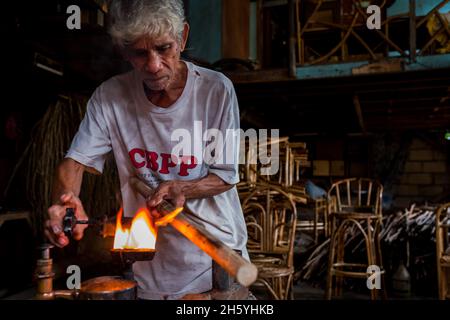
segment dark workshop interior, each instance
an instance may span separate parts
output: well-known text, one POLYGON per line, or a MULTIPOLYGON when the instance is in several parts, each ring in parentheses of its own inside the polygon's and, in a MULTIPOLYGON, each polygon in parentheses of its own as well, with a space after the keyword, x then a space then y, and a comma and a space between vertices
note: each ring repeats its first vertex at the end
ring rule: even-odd
MULTIPOLYGON (((240 181, 237 188, 247 226, 250 260, 258 269, 258 277, 249 289, 258 300, 388 299, 445 300, 450 296, 450 0, 184 0, 185 12, 192 30, 182 58, 200 66, 224 73, 233 83, 239 103, 242 130, 278 130, 278 137, 272 134, 265 145, 273 152, 278 147, 280 169, 273 175, 261 174, 264 164, 247 162, 240 164, 240 181), (368 7, 374 5, 379 9, 380 28, 369 28, 368 22, 376 13, 368 14, 368 7)), ((101 82, 131 69, 113 45, 107 32, 108 4, 106 0, 74 0, 12 1, 3 1, 0 13, 0 30, 4 43, 0 55, 3 62, 2 105, 0 113, 0 300, 33 299, 43 280, 42 262, 49 251, 44 248, 43 226, 51 199, 52 181, 57 165, 64 157, 84 115, 88 99, 101 82), (81 8, 81 28, 71 30, 65 25, 69 16, 65 9, 74 4, 81 8)), ((82 240, 72 242, 64 249, 51 248, 53 289, 65 289, 68 265, 80 265, 83 281, 96 277, 119 274, 124 266, 111 253, 113 238, 105 235, 105 226, 100 223, 87 229, 82 240)), ((89 216, 98 220, 115 218, 121 206, 117 167, 111 154, 101 176, 85 173, 80 197, 89 216)), ((249 142, 243 152, 247 156, 255 150, 249 142)))

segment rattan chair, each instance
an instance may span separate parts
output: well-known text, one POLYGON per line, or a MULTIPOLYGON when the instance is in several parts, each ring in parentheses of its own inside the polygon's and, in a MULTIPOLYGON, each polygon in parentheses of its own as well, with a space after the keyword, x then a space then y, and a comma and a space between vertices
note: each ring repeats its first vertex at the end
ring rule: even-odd
MULTIPOLYGON (((385 298, 386 293, 384 283, 384 274, 379 236, 379 232, 382 224, 382 197, 383 187, 379 182, 363 178, 349 178, 337 182, 333 184, 328 193, 329 208, 328 213, 330 222, 331 234, 328 268, 327 272, 326 299, 331 299, 333 295, 338 296, 342 295, 343 278, 360 278, 366 281, 368 277, 367 268, 372 265, 378 266, 381 271, 383 293, 385 298), (345 245, 354 234, 359 231, 364 240, 365 249, 367 256, 364 262, 354 261, 350 262, 347 256, 345 258, 345 245)), ((378 296, 377 289, 371 289, 371 298, 375 300, 378 296)))
POLYGON ((297 218, 297 214, 295 204, 290 195, 285 192, 280 188, 267 184, 261 184, 259 183, 251 194, 243 201, 242 205, 247 226, 249 240, 247 245, 250 255, 251 260, 258 268, 258 278, 254 285, 262 285, 269 291, 273 299, 280 299, 284 300, 293 298, 293 282, 294 270, 293 259, 295 235, 295 229, 297 218))
POLYGON ((438 287, 440 300, 450 299, 450 289, 449 291, 450 283, 450 243, 450 202, 439 207, 436 211, 436 246, 437 268, 438 287))

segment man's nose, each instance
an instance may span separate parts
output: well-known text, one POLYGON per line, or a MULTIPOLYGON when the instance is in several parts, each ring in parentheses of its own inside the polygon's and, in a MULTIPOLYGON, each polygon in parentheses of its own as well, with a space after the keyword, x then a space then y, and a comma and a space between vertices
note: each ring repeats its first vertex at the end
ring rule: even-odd
POLYGON ((159 55, 153 52, 150 52, 147 57, 147 60, 145 66, 145 71, 151 73, 156 73, 161 70, 162 67, 161 58, 159 55))

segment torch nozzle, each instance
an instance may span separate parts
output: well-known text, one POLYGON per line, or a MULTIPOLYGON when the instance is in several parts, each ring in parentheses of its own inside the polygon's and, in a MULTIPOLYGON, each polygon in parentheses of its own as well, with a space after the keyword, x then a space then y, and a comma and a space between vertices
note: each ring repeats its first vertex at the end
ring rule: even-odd
POLYGON ((63 227, 65 235, 69 237, 72 237, 74 227, 78 224, 79 225, 101 226, 102 225, 107 221, 106 217, 100 218, 94 218, 86 220, 77 220, 74 208, 67 208, 66 211, 66 215, 64 216, 63 223, 63 227))

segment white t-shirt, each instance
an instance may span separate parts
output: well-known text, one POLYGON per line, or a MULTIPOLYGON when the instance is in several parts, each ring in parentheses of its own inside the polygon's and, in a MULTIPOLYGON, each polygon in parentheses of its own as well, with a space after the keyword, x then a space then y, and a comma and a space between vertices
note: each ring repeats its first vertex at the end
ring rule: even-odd
MULTIPOLYGON (((239 183, 238 168, 239 137, 226 140, 228 144, 232 143, 233 159, 226 158, 226 164, 202 162, 206 144, 200 135, 207 129, 218 129, 225 137, 227 129, 239 129, 239 113, 237 100, 232 83, 222 74, 185 62, 188 68, 188 77, 183 93, 174 104, 166 108, 157 107, 147 99, 138 73, 132 71, 112 78, 98 87, 89 101, 86 115, 66 157, 102 172, 106 154, 112 150, 118 167, 125 216, 134 216, 140 208, 145 207, 145 200, 129 186, 129 177, 137 176, 156 188, 160 181, 177 180, 190 180, 204 177, 209 173, 214 173, 229 184, 239 183), (190 154, 172 155, 173 148, 181 141, 171 141, 171 134, 178 129, 184 129, 197 137, 192 146, 190 154)), ((212 288, 211 258, 172 227, 159 228, 154 260, 147 262, 136 262, 133 266, 139 297, 145 299, 178 299, 186 294, 206 292, 212 288)), ((235 187, 228 191, 213 197, 186 200, 185 211, 197 222, 231 248, 242 251, 244 257, 249 258, 246 249, 247 233, 237 191, 235 187)))

